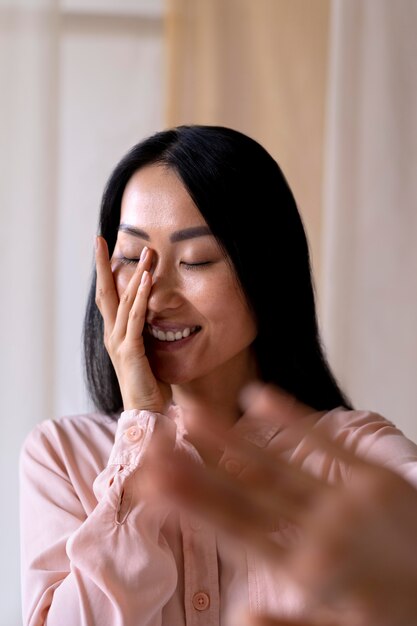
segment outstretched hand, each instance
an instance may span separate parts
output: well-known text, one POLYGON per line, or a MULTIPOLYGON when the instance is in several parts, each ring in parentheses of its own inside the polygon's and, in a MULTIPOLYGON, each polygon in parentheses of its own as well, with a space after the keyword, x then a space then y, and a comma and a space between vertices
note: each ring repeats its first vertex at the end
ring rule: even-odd
POLYGON ((306 437, 314 445, 351 467, 350 484, 331 485, 274 454, 231 436, 225 442, 246 468, 237 478, 220 469, 197 466, 178 450, 172 461, 170 472, 162 474, 155 467, 155 477, 161 489, 182 506, 211 520, 215 525, 259 552, 270 564, 286 573, 313 599, 318 614, 310 613, 311 623, 287 622, 266 618, 262 621, 254 619, 253 625, 277 626, 411 626, 417 622, 417 490, 396 473, 358 457, 333 441, 307 418, 292 424, 285 423, 279 411, 279 390, 266 387, 252 395, 247 410, 257 416, 276 416, 295 443, 306 437), (298 529, 299 539, 289 545, 279 545, 267 531, 284 519, 298 529), (322 610, 329 616, 324 620, 322 610))
POLYGON ((104 322, 104 343, 114 367, 120 386, 124 409, 144 409, 163 413, 170 393, 168 386, 155 378, 146 355, 143 338, 148 300, 152 286, 152 277, 150 273, 152 251, 145 248, 133 275, 119 301, 109 257, 107 244, 103 237, 97 237, 96 254, 97 283, 96 290, 96 303, 104 322))

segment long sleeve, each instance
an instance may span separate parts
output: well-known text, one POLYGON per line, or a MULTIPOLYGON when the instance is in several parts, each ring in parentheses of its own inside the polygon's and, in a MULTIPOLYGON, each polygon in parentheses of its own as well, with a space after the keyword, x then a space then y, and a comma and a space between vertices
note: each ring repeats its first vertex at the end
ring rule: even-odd
MULTIPOLYGON (((166 514, 162 507, 151 506, 141 495, 141 478, 143 461, 158 419, 158 433, 164 431, 175 441, 175 430, 167 417, 143 411, 127 411, 120 417, 108 464, 94 481, 95 506, 88 507, 78 492, 72 473, 82 478, 86 454, 82 448, 72 450, 59 424, 47 420, 34 429, 27 438, 21 452, 20 467, 22 591, 24 626, 161 626, 163 608, 175 591, 177 583, 177 571, 174 557, 161 531, 166 514)), ((91 458, 96 455, 91 441, 91 458)))

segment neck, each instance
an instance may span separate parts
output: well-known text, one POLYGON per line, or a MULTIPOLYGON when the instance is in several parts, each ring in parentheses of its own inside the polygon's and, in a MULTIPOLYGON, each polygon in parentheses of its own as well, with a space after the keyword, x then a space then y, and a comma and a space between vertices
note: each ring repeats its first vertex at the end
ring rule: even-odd
POLYGON ((251 351, 246 350, 224 364, 201 377, 187 382, 171 385, 172 401, 183 411, 189 427, 195 421, 203 426, 215 424, 226 429, 231 427, 241 415, 239 404, 239 394, 246 385, 257 379, 257 367, 255 359, 251 351))
POLYGON ((243 377, 220 377, 216 380, 206 379, 182 385, 172 385, 172 400, 177 406, 187 433, 187 438, 196 448, 204 460, 210 464, 216 464, 221 456, 217 443, 217 437, 219 437, 232 427, 241 416, 242 412, 239 402, 239 395, 244 386, 256 378, 254 374, 248 374, 243 377))

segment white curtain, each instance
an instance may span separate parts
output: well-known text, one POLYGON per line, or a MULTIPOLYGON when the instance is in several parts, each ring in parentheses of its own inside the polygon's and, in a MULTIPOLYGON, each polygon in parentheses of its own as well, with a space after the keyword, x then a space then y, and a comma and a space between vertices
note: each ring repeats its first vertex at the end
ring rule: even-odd
POLYGON ((54 265, 54 210, 56 182, 55 108, 57 95, 55 65, 57 57, 54 21, 56 16, 53 0, 42 0, 25 7, 18 2, 3 3, 0 9, 0 83, 1 87, 0 144, 0 203, 1 305, 0 309, 1 381, 1 412, 0 464, 2 516, 0 586, 2 597, 0 623, 12 626, 20 625, 19 602, 19 573, 17 507, 18 482, 17 471, 18 452, 24 435, 35 422, 52 415, 53 353, 52 336, 54 300, 53 293, 54 265))
POLYGON ((417 89, 417 2, 413 0, 333 0, 331 33, 325 187, 322 317, 323 330, 331 362, 358 407, 378 410, 398 424, 408 436, 417 441, 417 89))
POLYGON ((93 236, 96 231, 100 197, 106 180, 114 164, 137 141, 163 126, 163 26, 161 2, 104 0, 87 2, 48 0, 0 0, 0 173, 0 285, 1 289, 0 328, 1 434, 0 443, 1 507, 0 554, 1 626, 21 626, 18 507, 18 456, 24 437, 37 422, 64 414, 81 412, 89 408, 83 383, 81 367, 81 328, 93 256, 93 236))

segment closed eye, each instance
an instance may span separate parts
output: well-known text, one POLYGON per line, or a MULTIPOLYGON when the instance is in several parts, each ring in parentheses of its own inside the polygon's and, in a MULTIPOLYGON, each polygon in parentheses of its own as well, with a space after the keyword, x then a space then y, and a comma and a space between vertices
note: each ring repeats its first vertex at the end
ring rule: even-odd
MULTIPOLYGON (((182 261, 180 265, 184 266, 185 269, 190 270, 199 268, 210 265, 213 262, 207 261, 195 263, 190 263, 182 261)), ((132 265, 136 265, 141 260, 138 258, 119 257, 119 259, 122 264, 128 266, 132 265)))
POLYGON ((182 261, 180 264, 186 269, 189 270, 191 270, 199 268, 210 265, 211 263, 211 261, 200 262, 196 263, 190 263, 182 261))
POLYGON ((139 258, 134 258, 120 257, 120 262, 124 265, 135 265, 139 262, 139 258))

